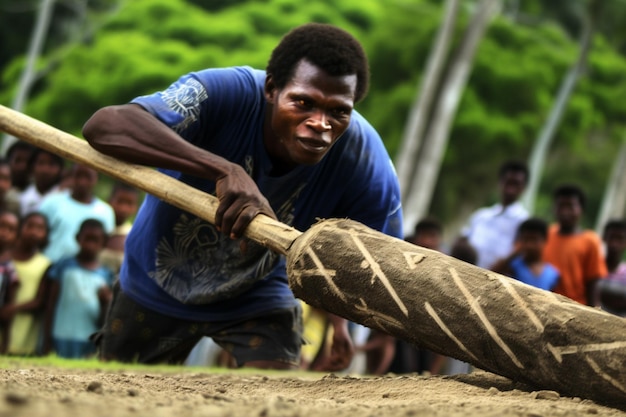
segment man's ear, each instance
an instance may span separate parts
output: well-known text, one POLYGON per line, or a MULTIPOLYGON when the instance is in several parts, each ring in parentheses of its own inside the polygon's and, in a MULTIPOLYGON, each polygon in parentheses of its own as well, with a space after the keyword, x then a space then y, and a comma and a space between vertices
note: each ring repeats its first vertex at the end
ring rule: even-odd
POLYGON ((264 93, 265 97, 268 102, 269 103, 274 104, 274 101, 276 97, 277 91, 277 89, 272 77, 270 73, 266 77, 264 88, 264 93))

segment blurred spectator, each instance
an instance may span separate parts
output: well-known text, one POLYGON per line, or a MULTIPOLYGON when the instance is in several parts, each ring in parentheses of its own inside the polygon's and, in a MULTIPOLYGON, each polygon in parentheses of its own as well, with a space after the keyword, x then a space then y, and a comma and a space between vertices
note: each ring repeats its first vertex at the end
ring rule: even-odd
POLYGON ((32 182, 23 192, 20 197, 20 216, 23 217, 29 213, 37 210, 41 202, 45 196, 58 191, 64 167, 64 160, 60 156, 45 150, 38 148, 34 150, 29 163, 29 169, 32 173, 32 182))
POLYGON ((10 166, 7 160, 4 159, 0 159, 0 211, 8 211, 13 213, 17 215, 19 214, 19 201, 16 202, 15 199, 11 199, 11 175, 10 166))
POLYGON ((516 240, 516 248, 511 255, 506 258, 502 259, 494 264, 491 269, 495 272, 503 274, 535 287, 550 291, 554 289, 558 283, 560 274, 556 267, 549 263, 544 261, 543 256, 543 251, 546 244, 548 229, 548 225, 544 220, 537 218, 530 218, 523 222, 518 229, 516 240))
POLYGON ((626 317, 626 262, 622 261, 626 247, 626 221, 617 218, 606 223, 603 232, 603 238, 606 249, 606 263, 608 274, 606 279, 599 281, 597 288, 597 294, 598 304, 605 310, 622 317, 626 317))
POLYGON ((580 303, 591 305, 595 304, 595 285, 598 280, 606 277, 607 271, 602 251, 600 238, 594 231, 581 229, 580 223, 585 206, 586 197, 580 186, 567 184, 556 188, 553 193, 554 209, 557 223, 549 228, 548 238, 544 250, 544 261, 551 263, 560 271, 561 277, 555 291, 580 303))
POLYGON ((87 357, 95 353, 95 344, 89 339, 99 328, 103 322, 105 313, 112 296, 111 288, 113 280, 113 272, 99 264, 98 257, 105 244, 107 236, 103 225, 98 219, 87 219, 80 224, 76 239, 80 249, 77 255, 57 261, 49 268, 47 276, 50 280, 48 310, 46 316, 44 352, 48 352, 52 345, 58 356, 66 358, 80 358, 87 357))
POLYGON ((15 298, 16 292, 19 286, 19 280, 12 259, 12 251, 17 236, 18 222, 18 217, 14 214, 8 211, 0 212, 0 338, 0 353, 6 353, 10 342, 10 331, 13 318, 12 308, 15 298))
POLYGON ((117 275, 120 270, 124 255, 124 246, 126 238, 132 227, 132 218, 136 213, 138 208, 140 196, 139 190, 131 186, 121 182, 116 182, 113 186, 108 201, 113 210, 115 218, 115 227, 110 235, 104 248, 100 255, 100 260, 102 264, 110 269, 117 275))
POLYGON ((94 195, 94 189, 98 181, 98 173, 91 168, 81 165, 74 165, 72 172, 72 189, 52 194, 44 198, 38 210, 47 217, 50 229, 50 243, 43 252, 53 263, 63 258, 76 255, 78 251, 78 244, 76 240, 76 235, 80 225, 85 220, 91 218, 99 220, 104 226, 107 234, 112 233, 115 222, 115 216, 111 206, 94 195))
POLYGON ((21 218, 17 241, 13 253, 13 259, 20 281, 20 286, 17 293, 13 310, 15 314, 11 330, 11 335, 9 349, 9 354, 33 356, 40 353, 42 332, 42 313, 45 306, 47 291, 46 282, 43 278, 50 264, 49 259, 43 255, 42 251, 48 243, 48 227, 46 217, 39 212, 32 212, 21 218))
POLYGON ((29 163, 31 157, 35 149, 32 145, 22 141, 16 141, 7 149, 6 158, 9 162, 11 173, 11 182, 12 188, 16 189, 19 193, 23 192, 30 184, 31 174, 29 163))
POLYGON ((461 239, 466 239, 474 247, 478 254, 477 266, 487 269, 493 265, 496 261, 512 253, 515 234, 520 223, 530 216, 519 200, 529 180, 529 172, 525 163, 516 161, 508 161, 501 165, 499 172, 499 180, 500 202, 492 206, 479 209, 471 215, 468 223, 461 232, 461 239))

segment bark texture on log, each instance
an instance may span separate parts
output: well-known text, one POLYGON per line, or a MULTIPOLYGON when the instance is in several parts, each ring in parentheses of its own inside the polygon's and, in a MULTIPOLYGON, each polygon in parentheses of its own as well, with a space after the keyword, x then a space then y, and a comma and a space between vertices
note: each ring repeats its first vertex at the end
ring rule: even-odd
POLYGON ((421 347, 471 363, 477 367, 539 388, 555 390, 565 395, 587 398, 607 404, 626 407, 626 320, 599 310, 581 305, 565 297, 533 287, 445 255, 382 234, 354 221, 335 219, 316 224, 295 241, 288 254, 288 273, 290 285, 295 295, 310 304, 369 327, 383 331, 421 347))

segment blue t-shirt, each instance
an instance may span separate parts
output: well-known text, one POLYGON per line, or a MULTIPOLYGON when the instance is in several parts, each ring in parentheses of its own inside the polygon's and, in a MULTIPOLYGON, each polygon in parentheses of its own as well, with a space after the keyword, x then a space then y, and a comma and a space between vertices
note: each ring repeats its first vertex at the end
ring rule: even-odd
MULTIPOLYGON (((319 163, 313 166, 298 166, 283 176, 271 176, 272 165, 263 143, 263 129, 266 107, 264 92, 265 72, 245 67, 210 69, 185 75, 166 90, 133 100, 170 127, 186 140, 243 167, 270 203, 279 220, 303 232, 320 218, 349 218, 390 235, 401 238, 402 214, 399 187, 393 166, 381 139, 372 126, 355 111, 348 129, 319 163)), ((292 307, 296 302, 288 286, 284 258, 254 243, 243 255, 239 243, 221 235, 212 224, 148 195, 138 213, 132 230, 127 238, 125 259, 120 272, 120 282, 125 293, 143 306, 177 318, 199 320, 231 320, 250 317, 267 310, 292 307)), ((205 192, 214 194, 215 182, 169 170, 160 171, 205 192)))
POLYGON ((101 312, 98 292, 101 288, 106 286, 110 287, 114 278, 113 272, 105 267, 99 267, 93 270, 82 267, 74 256, 55 263, 51 266, 48 273, 50 278, 59 282, 59 295, 55 309, 52 336, 57 339, 81 341, 88 341, 90 335, 98 330, 98 321, 101 312))
POLYGON ((522 282, 535 287, 546 290, 553 290, 557 284, 560 276, 559 272, 552 264, 546 263, 540 275, 535 275, 528 267, 521 256, 517 256, 510 262, 510 266, 513 273, 513 278, 514 278, 522 282))
POLYGON ((79 248, 76 238, 81 222, 91 218, 101 221, 107 233, 111 232, 115 225, 115 214, 109 204, 94 196, 90 204, 85 204, 72 198, 69 191, 65 190, 48 195, 44 198, 38 210, 46 216, 50 227, 49 238, 49 243, 43 252, 53 263, 66 257, 73 256, 78 253, 79 248))

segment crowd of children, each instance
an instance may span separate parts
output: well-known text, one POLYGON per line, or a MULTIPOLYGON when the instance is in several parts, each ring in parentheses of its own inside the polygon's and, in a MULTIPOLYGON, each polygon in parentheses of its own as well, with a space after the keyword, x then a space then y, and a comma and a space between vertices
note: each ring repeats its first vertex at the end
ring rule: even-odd
POLYGON ((111 289, 123 257, 124 240, 130 229, 132 218, 137 210, 141 195, 137 189, 122 183, 114 183, 107 203, 96 196, 95 189, 99 182, 98 173, 89 167, 70 164, 55 154, 19 141, 9 148, 5 158, 0 160, 0 353, 12 355, 33 356, 51 353, 68 358, 81 358, 93 355, 96 347, 89 338, 99 329, 111 298, 111 289))
MULTIPOLYGON (((61 357, 76 358, 88 357, 95 353, 95 344, 89 339, 100 327, 112 296, 112 287, 122 263, 124 243, 142 196, 136 188, 119 182, 112 184, 107 203, 96 196, 95 189, 99 181, 98 173, 89 167, 69 164, 56 155, 18 141, 8 150, 6 159, 0 159, 0 354, 31 356, 54 353, 61 357)), ((499 173, 501 200, 498 204, 477 210, 448 252, 452 256, 542 289, 563 294, 575 300, 626 317, 626 262, 622 261, 626 247, 626 220, 612 220, 606 224, 602 237, 581 227, 581 218, 585 205, 585 194, 578 186, 559 186, 553 194, 555 222, 550 226, 546 220, 530 216, 518 202, 529 176, 524 164, 510 162, 503 165, 499 173)), ((387 334, 354 325, 351 329, 361 332, 356 343, 356 354, 365 358, 355 371, 372 374, 418 372, 455 374, 470 371, 470 365, 410 345, 387 334)), ((332 336, 331 316, 304 304, 305 336, 309 343, 303 347, 303 369, 325 371, 323 352, 332 336)), ((426 218, 419 222, 408 242, 442 252, 443 227, 435 218, 426 218)), ((196 357, 187 362, 207 365, 205 358, 196 357)))

